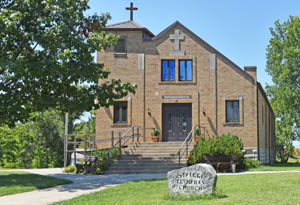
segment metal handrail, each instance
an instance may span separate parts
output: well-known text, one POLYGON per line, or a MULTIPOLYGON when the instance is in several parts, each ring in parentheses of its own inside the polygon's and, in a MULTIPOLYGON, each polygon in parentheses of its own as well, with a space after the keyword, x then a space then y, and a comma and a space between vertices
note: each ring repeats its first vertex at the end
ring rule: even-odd
POLYGON ((138 135, 137 136, 137 140, 139 143, 139 127, 133 126, 129 128, 123 135, 123 136, 120 135, 120 131, 119 133, 119 137, 118 140, 110 149, 107 153, 107 158, 108 158, 107 162, 109 162, 111 158, 113 158, 115 154, 110 156, 110 154, 114 148, 118 145, 119 150, 119 154, 121 154, 121 150, 123 145, 127 143, 129 139, 132 139, 133 143, 134 141, 135 135, 138 135), (138 133, 136 134, 134 133, 135 128, 137 128, 138 133), (132 131, 132 134, 131 135, 127 135, 129 131, 132 131), (122 143, 122 139, 126 139, 127 137, 127 140, 122 143))
POLYGON ((192 140, 192 135, 194 131, 195 127, 194 125, 191 130, 182 144, 179 149, 177 153, 179 162, 179 166, 181 165, 181 161, 180 161, 183 156, 185 153, 188 154, 188 149, 189 145, 192 140), (185 145, 185 148, 182 154, 181 156, 181 152, 184 147, 185 145))

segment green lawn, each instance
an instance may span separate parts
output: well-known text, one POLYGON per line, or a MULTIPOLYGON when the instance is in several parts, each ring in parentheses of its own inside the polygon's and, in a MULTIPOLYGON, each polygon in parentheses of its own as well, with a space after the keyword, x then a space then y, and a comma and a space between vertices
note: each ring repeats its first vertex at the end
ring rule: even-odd
POLYGON ((56 203, 56 205, 82 205, 86 204, 90 205, 97 204, 124 204, 128 205, 155 204, 187 204, 191 205, 196 204, 208 204, 212 205, 219 204, 264 204, 300 204, 300 173, 277 173, 275 174, 256 174, 219 176, 217 183, 217 196, 207 198, 195 198, 187 199, 177 198, 173 199, 168 197, 168 191, 167 180, 149 180, 132 182, 126 183, 116 187, 106 189, 102 191, 87 195, 81 196, 71 200, 56 203))
POLYGON ((44 176, 23 172, 5 171, 1 171, 0 174, 0 196, 15 194, 25 192, 51 187, 64 184, 71 183, 70 181, 44 176))
POLYGON ((298 163, 285 163, 287 164, 279 163, 273 163, 275 164, 266 165, 262 165, 256 168, 248 168, 250 169, 245 171, 282 171, 295 170, 299 170, 300 172, 300 164, 298 163))

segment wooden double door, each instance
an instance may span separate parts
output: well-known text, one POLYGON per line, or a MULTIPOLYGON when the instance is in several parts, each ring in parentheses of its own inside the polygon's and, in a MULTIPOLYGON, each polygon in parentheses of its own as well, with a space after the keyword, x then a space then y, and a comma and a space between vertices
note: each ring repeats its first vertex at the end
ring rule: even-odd
POLYGON ((192 106, 189 102, 185 104, 163 104, 162 107, 162 133, 163 137, 162 140, 165 141, 184 141, 190 131, 192 127, 192 106))

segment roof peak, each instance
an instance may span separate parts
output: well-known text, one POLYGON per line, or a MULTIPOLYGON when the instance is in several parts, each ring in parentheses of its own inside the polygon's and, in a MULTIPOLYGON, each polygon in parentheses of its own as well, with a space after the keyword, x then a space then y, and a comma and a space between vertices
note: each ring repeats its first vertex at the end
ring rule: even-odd
POLYGON ((121 22, 113 24, 108 25, 106 28, 106 30, 141 30, 146 32, 152 37, 156 36, 155 35, 145 27, 139 24, 132 20, 128 20, 128 21, 121 22))

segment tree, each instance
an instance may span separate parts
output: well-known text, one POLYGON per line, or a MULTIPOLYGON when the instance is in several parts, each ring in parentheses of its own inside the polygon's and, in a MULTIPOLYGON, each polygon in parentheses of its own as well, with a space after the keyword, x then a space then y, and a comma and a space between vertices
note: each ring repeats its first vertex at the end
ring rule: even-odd
POLYGON ((0 166, 9 167, 39 168, 54 167, 61 167, 63 164, 63 152, 64 154, 63 145, 64 120, 58 110, 46 110, 48 111, 31 113, 28 122, 24 123, 16 123, 16 126, 12 128, 4 127, 0 127, 0 166))
POLYGON ((15 122, 27 120, 31 112, 40 111, 51 108, 56 108, 64 112, 81 112, 94 109, 112 104, 114 100, 126 96, 129 92, 134 93, 135 86, 128 83, 123 83, 118 79, 106 80, 109 74, 109 69, 102 64, 94 63, 93 53, 111 46, 117 42, 118 37, 112 34, 108 34, 104 31, 107 21, 111 18, 109 14, 87 16, 83 13, 89 9, 88 0, 63 0, 59 1, 49 0, 2 0, 0 4, 0 100, 0 124, 14 125, 15 122), (98 104, 94 105, 97 98, 98 104), (89 86, 81 86, 83 83, 89 86))
POLYGON ((268 85, 266 89, 276 116, 276 127, 277 145, 278 153, 282 161, 286 161, 291 154, 293 149, 292 140, 299 140, 300 122, 300 18, 296 16, 290 16, 286 22, 280 23, 277 19, 274 28, 270 28, 272 37, 267 48, 267 64, 266 71, 271 75, 274 85, 268 85))

